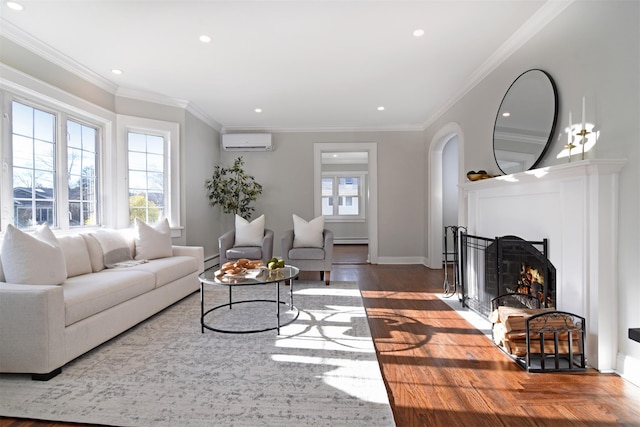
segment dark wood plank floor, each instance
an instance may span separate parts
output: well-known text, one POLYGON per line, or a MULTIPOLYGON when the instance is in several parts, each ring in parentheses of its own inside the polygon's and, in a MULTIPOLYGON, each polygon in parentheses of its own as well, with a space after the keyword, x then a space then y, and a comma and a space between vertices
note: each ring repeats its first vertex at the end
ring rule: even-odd
MULTIPOLYGON (((337 262, 332 271, 332 280, 357 280, 362 292, 371 330, 396 423, 399 427, 428 426, 585 426, 589 427, 640 426, 640 389, 613 374, 600 374, 592 369, 585 373, 569 374, 560 373, 530 374, 523 371, 484 336, 439 299, 436 295, 442 292, 443 272, 415 265, 366 265, 366 246, 350 246, 337 245, 335 255, 337 260, 353 259, 352 263, 337 262)), ((79 426, 74 424, 28 420, 2 419, 0 425, 14 427, 53 426, 79 426)))

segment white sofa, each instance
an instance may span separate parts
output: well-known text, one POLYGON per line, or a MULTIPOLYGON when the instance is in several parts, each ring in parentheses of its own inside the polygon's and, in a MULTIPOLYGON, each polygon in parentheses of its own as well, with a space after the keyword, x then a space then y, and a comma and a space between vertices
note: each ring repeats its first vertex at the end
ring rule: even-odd
MULTIPOLYGON (((172 246, 169 239, 170 255, 127 267, 105 268, 102 247, 89 233, 58 237, 58 242, 64 253, 66 265, 66 278, 61 284, 51 285, 17 284, 6 283, 5 272, 0 261, 0 373, 31 373, 34 380, 47 380, 60 373, 65 364, 135 325, 199 289, 198 274, 204 270, 203 247, 172 246)), ((134 260, 136 257, 136 239, 132 230, 118 230, 118 234, 124 236, 134 260)))

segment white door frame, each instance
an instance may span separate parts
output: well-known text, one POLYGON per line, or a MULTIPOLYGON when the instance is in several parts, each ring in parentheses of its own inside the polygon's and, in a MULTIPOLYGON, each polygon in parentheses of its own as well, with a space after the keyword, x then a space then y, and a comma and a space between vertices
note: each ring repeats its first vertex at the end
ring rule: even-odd
MULTIPOLYGON (((442 158, 445 145, 454 136, 458 135, 458 183, 462 182, 464 166, 464 138, 462 130, 459 124, 452 122, 442 127, 431 140, 429 151, 429 161, 428 204, 428 263, 427 267, 434 269, 442 269, 443 231, 443 180, 442 176, 443 166, 442 158)), ((460 189, 458 195, 458 225, 465 225, 461 222, 466 218, 466 210, 460 189)))
POLYGON ((338 152, 342 151, 351 152, 359 151, 368 153, 368 178, 369 182, 368 189, 368 240, 369 262, 372 264, 378 264, 378 226, 377 175, 377 144, 373 142, 340 142, 338 143, 314 143, 314 211, 317 217, 322 212, 321 201, 322 152, 326 151, 331 152, 338 152))

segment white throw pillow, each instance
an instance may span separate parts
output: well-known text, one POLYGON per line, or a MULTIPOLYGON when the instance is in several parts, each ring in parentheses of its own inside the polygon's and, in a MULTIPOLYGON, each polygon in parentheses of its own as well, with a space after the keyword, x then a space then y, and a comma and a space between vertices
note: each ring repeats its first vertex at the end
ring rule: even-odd
POLYGON ((143 221, 136 219, 135 224, 136 232, 135 234, 136 260, 149 260, 173 256, 171 233, 170 227, 167 218, 154 226, 150 226, 143 221))
POLYGON ((293 213, 294 234, 293 248, 306 247, 322 248, 324 243, 324 237, 323 233, 324 229, 324 216, 320 216, 308 222, 293 213))
POLYGON ((67 274, 68 279, 79 275, 92 273, 92 266, 88 250, 84 238, 80 235, 68 235, 66 236, 62 236, 58 239, 59 244, 63 251, 65 257, 67 274))
POLYGON ((116 268, 121 263, 133 260, 132 259, 131 250, 126 240, 119 231, 104 229, 91 234, 98 242, 102 250, 103 257, 103 261, 105 268, 116 268))
POLYGON ((46 223, 36 228, 32 233, 25 233, 8 223, 2 246, 2 264, 6 282, 17 284, 50 285, 60 285, 67 277, 66 263, 63 251, 57 239, 46 223))
POLYGON ((262 246, 262 242, 264 237, 265 219, 264 214, 250 222, 236 214, 235 219, 235 241, 234 246, 238 247, 249 246, 262 246))

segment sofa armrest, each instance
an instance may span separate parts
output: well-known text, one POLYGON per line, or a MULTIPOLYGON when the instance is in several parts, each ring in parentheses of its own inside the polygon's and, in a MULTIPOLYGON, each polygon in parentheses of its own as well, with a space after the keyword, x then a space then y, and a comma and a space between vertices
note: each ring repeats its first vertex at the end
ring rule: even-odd
POLYGON ((47 374, 63 366, 66 362, 65 319, 65 308, 63 290, 62 286, 28 285, 2 283, 0 285, 0 372, 47 374))
POLYGON ((196 258, 197 263, 198 267, 198 275, 204 271, 204 248, 199 246, 184 246, 172 245, 173 256, 190 256, 196 258))

